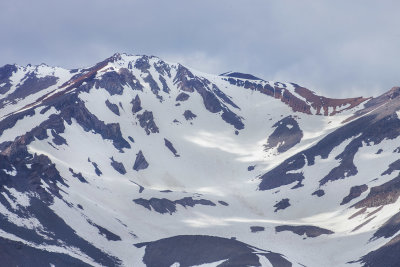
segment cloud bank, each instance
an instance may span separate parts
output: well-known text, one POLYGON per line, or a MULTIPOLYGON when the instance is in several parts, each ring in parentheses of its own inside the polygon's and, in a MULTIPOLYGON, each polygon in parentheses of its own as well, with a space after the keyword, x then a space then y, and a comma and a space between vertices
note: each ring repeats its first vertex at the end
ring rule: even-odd
POLYGON ((24 65, 45 63, 70 68, 93 64, 117 52, 155 55, 172 62, 180 62, 201 71, 217 74, 231 70, 251 73, 264 79, 295 82, 329 96, 379 95, 400 83, 398 58, 400 58, 400 21, 397 14, 400 9, 400 1, 344 0, 329 1, 301 0, 285 0, 281 1, 263 0, 192 0, 147 1, 141 0, 73 0, 65 1, 43 0, 39 1, 19 0, 15 1, 1 1, 0 6, 0 65, 15 63, 24 65))

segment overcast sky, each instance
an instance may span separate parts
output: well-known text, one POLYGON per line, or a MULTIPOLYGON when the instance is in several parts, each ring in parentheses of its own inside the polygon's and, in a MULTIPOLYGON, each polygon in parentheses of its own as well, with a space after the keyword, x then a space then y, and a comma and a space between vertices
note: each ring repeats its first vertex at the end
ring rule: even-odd
POLYGON ((93 65, 117 52, 136 54, 156 55, 167 61, 177 62, 205 72, 218 74, 231 70, 254 74, 264 79, 295 82, 328 96, 379 95, 394 86, 400 86, 400 21, 399 17, 400 1, 376 0, 190 0, 41 0, 0 1, 0 65, 15 63, 23 65, 44 63, 70 68, 93 65))

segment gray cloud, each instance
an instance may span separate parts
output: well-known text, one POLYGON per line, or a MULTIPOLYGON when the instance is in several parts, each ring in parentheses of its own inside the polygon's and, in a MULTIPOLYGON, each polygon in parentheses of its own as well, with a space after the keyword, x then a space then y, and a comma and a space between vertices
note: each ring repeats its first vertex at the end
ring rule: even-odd
POLYGON ((264 0, 191 0, 150 1, 138 0, 73 0, 65 1, 43 0, 37 1, 20 0, 16 1, 0 1, 0 66, 7 63, 32 64, 44 63, 71 68, 91 65, 117 52, 156 55, 168 61, 179 62, 205 72, 218 73, 233 70, 251 73, 269 80, 289 81, 298 83, 329 96, 376 95, 400 84, 399 67, 397 62, 400 57, 400 22, 397 15, 400 5, 399 1, 350 0, 323 1, 307 0, 284 0, 280 1, 264 0))

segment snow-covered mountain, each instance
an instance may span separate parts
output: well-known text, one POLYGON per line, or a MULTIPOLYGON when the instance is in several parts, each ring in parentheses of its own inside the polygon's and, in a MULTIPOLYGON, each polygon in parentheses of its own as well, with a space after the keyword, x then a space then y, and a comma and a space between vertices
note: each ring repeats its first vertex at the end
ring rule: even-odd
POLYGON ((31 66, 4 65, 0 69, 0 263, 5 266, 145 266, 149 267, 222 266, 400 266, 400 260, 400 199, 400 88, 396 87, 376 98, 356 98, 338 99, 326 98, 294 83, 265 81, 249 74, 230 72, 219 75, 205 74, 178 64, 167 63, 156 57, 116 54, 90 68, 68 70, 45 65, 31 66))

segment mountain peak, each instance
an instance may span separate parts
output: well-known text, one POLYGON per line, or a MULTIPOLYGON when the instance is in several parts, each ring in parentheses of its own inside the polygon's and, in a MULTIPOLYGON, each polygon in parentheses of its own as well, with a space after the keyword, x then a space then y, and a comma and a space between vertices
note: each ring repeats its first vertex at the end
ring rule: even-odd
MULTIPOLYGON (((142 55, 138 56, 117 53, 92 67, 72 70, 42 66, 25 68, 8 65, 0 68, 0 207, 0 246, 12 256, 1 261, 6 266, 23 265, 28 261, 35 266, 59 265, 64 266, 190 266, 228 264, 239 266, 344 266, 352 261, 361 261, 369 266, 379 266, 380 260, 398 252, 398 247, 385 238, 395 239, 400 226, 398 208, 400 195, 398 143, 400 137, 399 102, 400 88, 396 87, 374 99, 360 97, 339 99, 327 98, 297 84, 263 80, 249 74, 230 72, 219 75, 205 74, 179 64, 169 64, 156 57, 142 55), (337 253, 338 244, 349 253, 337 253)), ((398 266, 397 258, 385 266, 398 266)))

